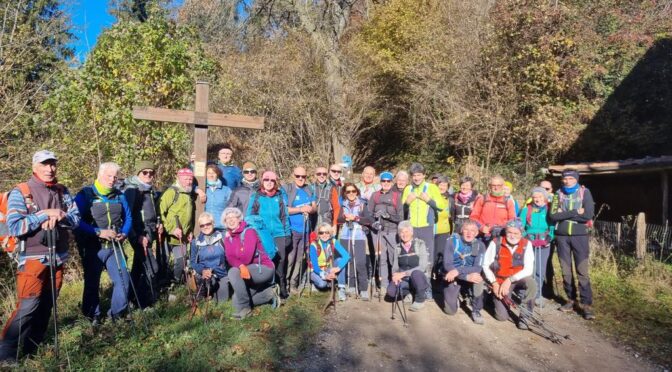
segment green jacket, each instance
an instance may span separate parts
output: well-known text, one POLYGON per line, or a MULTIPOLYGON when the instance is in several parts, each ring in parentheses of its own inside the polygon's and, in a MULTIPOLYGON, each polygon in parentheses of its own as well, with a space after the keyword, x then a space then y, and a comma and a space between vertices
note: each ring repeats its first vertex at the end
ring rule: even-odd
POLYGON ((527 237, 531 235, 547 234, 551 241, 554 237, 554 227, 550 222, 548 215, 548 206, 540 207, 534 206, 533 204, 529 204, 522 208, 519 214, 519 218, 523 223, 525 233, 523 234, 527 237), (529 222, 527 219, 528 208, 532 208, 532 211, 529 222))
POLYGON ((160 199, 159 208, 163 225, 166 232, 169 238, 168 243, 171 245, 178 245, 182 243, 174 236, 170 234, 177 226, 176 216, 178 218, 183 230, 183 243, 186 243, 186 238, 193 230, 194 225, 195 203, 195 195, 193 191, 187 192, 176 182, 164 191, 160 199))
POLYGON ((409 219, 413 227, 420 228, 434 225, 435 221, 435 210, 442 210, 448 208, 448 201, 442 197, 440 191, 436 185, 425 181, 418 186, 411 184, 404 189, 402 196, 402 203, 407 204, 409 219), (418 198, 423 192, 427 193, 430 198, 428 203, 418 198), (407 203, 408 195, 412 192, 418 197, 410 203, 407 203))

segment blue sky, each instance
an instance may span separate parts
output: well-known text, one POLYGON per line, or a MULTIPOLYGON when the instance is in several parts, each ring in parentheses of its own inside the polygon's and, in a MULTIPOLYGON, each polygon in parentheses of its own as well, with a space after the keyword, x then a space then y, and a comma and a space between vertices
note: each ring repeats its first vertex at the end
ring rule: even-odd
POLYGON ((76 57, 81 61, 85 59, 88 52, 94 46, 98 36, 104 28, 109 27, 115 22, 115 18, 107 12, 108 4, 108 0, 78 0, 71 5, 69 10, 72 17, 73 26, 73 33, 77 39, 73 43, 76 57))

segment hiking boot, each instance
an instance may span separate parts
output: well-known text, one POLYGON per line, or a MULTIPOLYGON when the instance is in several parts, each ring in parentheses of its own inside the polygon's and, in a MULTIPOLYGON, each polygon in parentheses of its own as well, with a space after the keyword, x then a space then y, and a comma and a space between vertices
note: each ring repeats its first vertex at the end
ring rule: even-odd
POLYGON ((98 316, 94 316, 91 320, 91 326, 95 328, 96 328, 102 325, 102 321, 100 317, 98 316))
POLYGON ((425 301, 428 301, 433 302, 433 295, 432 288, 430 287, 426 290, 425 295, 425 301))
POLYGON ((472 319, 475 324, 483 325, 484 323, 484 319, 481 314, 480 311, 476 310, 475 309, 472 313, 472 319))
POLYGON ((286 288, 287 287, 281 286, 279 292, 279 297, 284 300, 285 299, 289 298, 289 294, 286 288))
POLYGON ((252 311, 251 310, 250 308, 244 308, 233 314, 233 319, 237 320, 241 320, 245 318, 250 315, 252 311))
POLYGON ((363 301, 368 301, 370 300, 369 296, 368 291, 360 291, 360 299, 363 301))
POLYGON ((565 304, 558 308, 558 310, 566 313, 570 313, 574 311, 574 301, 569 301, 565 303, 565 304))
POLYGON ((405 304, 409 304, 412 303, 412 296, 411 294, 407 294, 403 299, 403 301, 405 304))
POLYGON ((539 297, 534 300, 535 306, 539 307, 543 307, 545 302, 543 297, 539 297))
POLYGON ((274 291, 273 292, 273 296, 271 302, 271 307, 272 309, 276 309, 281 306, 281 301, 278 294, 274 291))
POLYGON ((595 319, 595 315, 593 310, 592 305, 583 305, 583 316, 585 320, 593 320, 595 319))
POLYGON ((517 326, 518 329, 523 330, 529 330, 529 328, 525 319, 524 318, 520 318, 518 321, 517 326))
POLYGON ((338 300, 342 302, 346 300, 347 296, 345 288, 339 288, 338 293, 338 300))
POLYGON ((411 306, 409 307, 409 311, 411 311, 416 312, 420 310, 425 306, 425 302, 419 302, 415 301, 417 302, 413 302, 411 306))

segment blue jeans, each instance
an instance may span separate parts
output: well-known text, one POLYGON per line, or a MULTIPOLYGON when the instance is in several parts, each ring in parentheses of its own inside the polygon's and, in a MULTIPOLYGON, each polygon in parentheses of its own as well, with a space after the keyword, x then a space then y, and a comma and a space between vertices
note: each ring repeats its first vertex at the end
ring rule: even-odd
POLYGON ((84 251, 84 257, 82 258, 84 271, 84 287, 82 305, 82 310, 85 316, 91 318, 100 316, 100 302, 99 293, 100 279, 103 269, 106 269, 113 284, 113 288, 111 304, 111 308, 108 315, 113 316, 117 316, 128 308, 128 292, 130 288, 130 279, 127 268, 124 264, 125 258, 123 251, 118 247, 115 249, 119 257, 120 263, 122 266, 120 271, 112 248, 103 248, 99 246, 99 250, 95 247, 87 247, 84 251))
MULTIPOLYGON (((323 279, 316 273, 313 270, 311 273, 311 282, 319 289, 326 289, 329 285, 329 281, 323 279)), ((346 270, 344 269, 340 270, 337 276, 337 281, 340 287, 344 287, 346 283, 346 279, 345 274, 346 270)), ((340 267, 341 265, 342 259, 340 258, 336 260, 336 266, 340 267)))

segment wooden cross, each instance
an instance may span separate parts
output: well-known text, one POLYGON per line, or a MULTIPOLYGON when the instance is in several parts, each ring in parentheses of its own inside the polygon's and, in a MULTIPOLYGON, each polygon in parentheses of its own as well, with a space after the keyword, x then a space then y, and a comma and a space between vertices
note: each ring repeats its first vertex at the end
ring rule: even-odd
MULTIPOLYGON (((133 119, 190 124, 195 125, 194 134, 194 146, 193 151, 195 155, 194 168, 194 174, 200 186, 204 190, 206 184, 205 180, 206 172, 208 127, 212 126, 253 129, 264 129, 264 117, 260 117, 222 114, 209 112, 209 84, 205 82, 196 82, 195 111, 166 109, 154 107, 133 107, 133 119)), ((194 222, 204 210, 204 204, 197 201, 194 222)), ((195 223, 194 231, 196 237, 200 230, 198 223, 195 223)))

